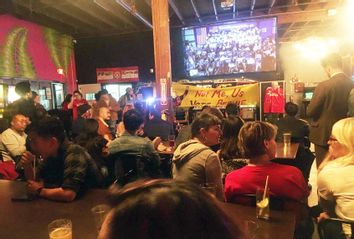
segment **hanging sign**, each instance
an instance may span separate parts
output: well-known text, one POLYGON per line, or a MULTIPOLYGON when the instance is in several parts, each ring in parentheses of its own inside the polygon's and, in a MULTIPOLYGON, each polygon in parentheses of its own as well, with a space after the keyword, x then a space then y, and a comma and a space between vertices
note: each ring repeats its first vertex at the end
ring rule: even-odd
POLYGON ((160 104, 163 105, 167 105, 167 91, 166 80, 165 78, 161 78, 160 81, 160 87, 161 97, 160 104))
POLYGON ((230 101, 239 105, 259 105, 259 83, 231 87, 221 88, 207 88, 185 85, 177 83, 172 84, 172 96, 173 100, 177 106, 184 107, 203 107, 204 105, 208 105, 213 107, 224 108, 230 101))
POLYGON ((124 67, 106 68, 96 68, 97 80, 98 83, 104 83, 125 82, 138 82, 139 80, 139 73, 138 66, 132 66, 128 67, 124 67))

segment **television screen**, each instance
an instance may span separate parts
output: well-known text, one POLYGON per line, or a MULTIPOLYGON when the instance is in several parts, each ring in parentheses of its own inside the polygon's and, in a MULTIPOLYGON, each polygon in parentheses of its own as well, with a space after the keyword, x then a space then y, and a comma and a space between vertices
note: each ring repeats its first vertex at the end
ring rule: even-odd
POLYGON ((222 23, 222 24, 204 26, 200 27, 190 27, 182 29, 182 36, 184 47, 184 65, 187 76, 192 77, 210 76, 232 74, 247 72, 263 72, 276 70, 276 18, 267 18, 263 19, 258 19, 243 21, 222 23))

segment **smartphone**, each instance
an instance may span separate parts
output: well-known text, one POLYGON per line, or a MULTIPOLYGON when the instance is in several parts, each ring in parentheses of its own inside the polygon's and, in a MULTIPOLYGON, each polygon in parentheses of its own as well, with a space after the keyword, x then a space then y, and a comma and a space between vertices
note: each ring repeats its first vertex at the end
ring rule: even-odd
POLYGON ((26 194, 25 193, 23 194, 13 195, 11 199, 13 201, 22 201, 22 202, 26 201, 30 201, 34 200, 34 197, 32 195, 26 194))

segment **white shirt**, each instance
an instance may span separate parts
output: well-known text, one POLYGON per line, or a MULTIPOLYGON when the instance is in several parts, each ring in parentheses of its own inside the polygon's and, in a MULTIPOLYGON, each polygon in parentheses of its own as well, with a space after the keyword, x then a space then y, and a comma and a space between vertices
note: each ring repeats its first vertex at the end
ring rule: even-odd
POLYGON ((326 165, 318 175, 318 192, 319 196, 326 200, 335 202, 335 212, 338 217, 344 219, 350 220, 354 220, 354 165, 343 166, 333 161, 326 165))
POLYGON ((1 135, 0 140, 1 143, 0 148, 2 154, 3 160, 4 161, 13 161, 13 157, 20 155, 25 151, 26 151, 26 145, 25 147, 27 135, 24 133, 21 135, 9 127, 8 129, 4 131, 1 135))

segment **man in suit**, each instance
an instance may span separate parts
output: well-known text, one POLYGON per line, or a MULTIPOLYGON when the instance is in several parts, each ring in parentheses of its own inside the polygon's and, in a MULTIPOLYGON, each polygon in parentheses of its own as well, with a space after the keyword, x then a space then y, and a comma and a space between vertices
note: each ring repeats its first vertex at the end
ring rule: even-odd
POLYGON ((329 79, 318 84, 314 92, 313 98, 307 108, 307 116, 311 118, 310 129, 310 140, 315 146, 316 160, 317 168, 325 157, 328 151, 328 147, 327 142, 330 136, 332 127, 335 122, 346 117, 348 109, 348 100, 349 94, 354 84, 348 76, 343 73, 341 56, 335 53, 333 53, 324 58, 321 63, 326 73, 329 77, 329 79))

